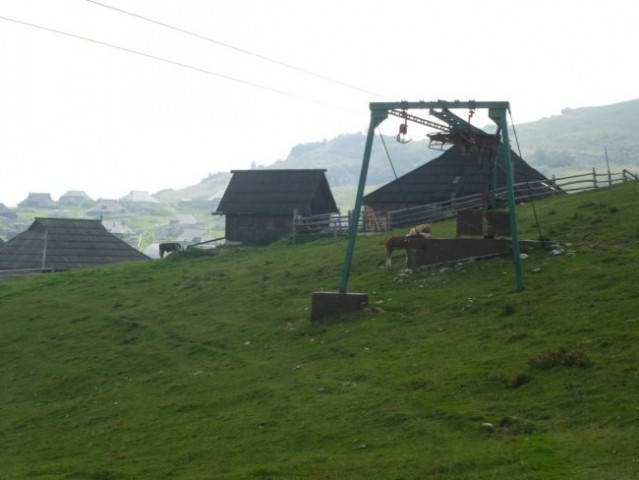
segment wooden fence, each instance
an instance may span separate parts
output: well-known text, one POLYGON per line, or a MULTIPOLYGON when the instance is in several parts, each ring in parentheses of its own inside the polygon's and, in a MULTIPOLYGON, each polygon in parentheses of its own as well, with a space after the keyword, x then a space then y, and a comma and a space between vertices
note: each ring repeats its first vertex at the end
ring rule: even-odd
MULTIPOLYGON (((516 203, 528 202, 537 198, 546 197, 553 192, 557 195, 571 193, 603 187, 634 180, 639 180, 638 176, 626 170, 615 172, 597 173, 594 168, 592 172, 576 175, 531 182, 521 183, 513 185, 516 203)), ((483 207, 485 201, 481 194, 477 194, 435 203, 386 212, 382 215, 386 218, 369 220, 366 224, 381 225, 391 229, 424 223, 429 223, 456 216, 458 211, 479 209, 483 207)), ((347 235, 350 227, 352 211, 345 215, 331 214, 326 214, 304 217, 294 215, 293 230, 293 237, 328 235, 347 235)), ((506 199, 507 195, 506 187, 502 187, 494 193, 497 198, 506 199)), ((364 217, 367 212, 361 212, 358 231, 363 231, 364 217)))
POLYGON ((294 238, 309 236, 330 235, 335 236, 348 234, 351 222, 351 212, 345 215, 337 214, 322 214, 306 217, 294 215, 293 228, 292 234, 294 238))
MULTIPOLYGON (((639 179, 637 176, 626 170, 619 172, 598 173, 594 169, 589 173, 545 180, 521 183, 513 185, 514 194, 516 203, 528 202, 535 199, 549 196, 553 192, 558 195, 593 189, 639 179)), ((423 223, 431 223, 438 220, 455 217, 458 211, 478 209, 482 208, 485 201, 480 193, 426 205, 385 212, 386 217, 385 222, 380 221, 379 224, 388 224, 390 229, 423 223)), ((498 199, 506 199, 508 194, 505 186, 493 192, 498 199)))

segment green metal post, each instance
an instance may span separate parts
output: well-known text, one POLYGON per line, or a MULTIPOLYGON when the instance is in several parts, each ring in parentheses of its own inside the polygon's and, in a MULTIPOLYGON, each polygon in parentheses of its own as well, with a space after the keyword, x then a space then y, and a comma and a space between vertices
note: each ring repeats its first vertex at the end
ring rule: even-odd
POLYGON ((487 172, 486 176, 488 187, 487 197, 484 202, 484 210, 493 210, 498 207, 497 202, 496 196, 497 188, 497 160, 495 156, 492 155, 488 156, 488 160, 486 168, 487 172))
POLYGON ((388 109, 374 109, 371 104, 371 119, 367 136, 357 193, 349 232, 349 237, 343 266, 339 292, 346 294, 350 272, 356 239, 363 196, 373 143, 376 128, 388 117, 388 109))
POLYGON ((497 175, 498 171, 497 166, 497 158, 491 155, 490 162, 491 175, 490 182, 490 186, 492 195, 490 197, 491 209, 498 209, 497 196, 496 198, 497 190, 497 175))
POLYGON ((502 156, 504 164, 506 178, 509 215, 513 254, 513 258, 515 267, 516 287, 516 292, 520 292, 524 289, 521 261, 516 212, 516 207, 514 194, 512 168, 509 139, 508 136, 508 128, 505 108, 491 108, 489 111, 490 118, 494 120, 500 128, 502 139, 502 156))

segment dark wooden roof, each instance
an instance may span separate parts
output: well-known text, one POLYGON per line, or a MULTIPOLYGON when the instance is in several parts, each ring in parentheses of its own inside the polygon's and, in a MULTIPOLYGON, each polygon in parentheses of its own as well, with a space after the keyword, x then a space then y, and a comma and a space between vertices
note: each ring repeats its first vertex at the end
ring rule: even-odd
MULTIPOLYGON (((489 175, 485 158, 476 153, 467 153, 460 147, 452 147, 437 158, 421 166, 376 190, 365 196, 363 200, 365 204, 401 204, 422 205, 450 199, 452 195, 460 197, 484 192, 488 190, 489 180, 489 175)), ((541 173, 531 167, 511 150, 514 183, 547 179, 541 173)), ((507 185, 503 165, 498 161, 497 187, 507 185)))
POLYGON ((127 261, 148 260, 148 257, 120 239, 109 233, 99 220, 52 218, 36 218, 28 229, 10 240, 0 247, 0 270, 27 269, 44 269, 67 270, 127 261))
POLYGON ((323 169, 257 169, 253 170, 238 170, 232 171, 233 176, 217 208, 217 213, 232 214, 291 214, 296 208, 300 215, 310 215, 337 212, 338 210, 323 169))

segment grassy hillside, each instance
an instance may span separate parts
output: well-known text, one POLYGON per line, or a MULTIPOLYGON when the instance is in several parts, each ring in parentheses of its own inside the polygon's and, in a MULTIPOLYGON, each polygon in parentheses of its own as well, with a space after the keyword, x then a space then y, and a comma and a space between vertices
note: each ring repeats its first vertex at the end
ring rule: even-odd
MULTIPOLYGON (((637 354, 639 342, 636 284, 639 273, 639 243, 636 236, 639 193, 635 182, 540 202, 535 207, 541 233, 556 243, 532 249, 523 264, 525 291, 515 294, 512 261, 508 258, 462 263, 414 272, 383 268, 382 236, 358 238, 349 289, 369 293, 370 305, 367 310, 313 325, 308 319, 312 291, 337 289, 346 240, 326 239, 295 246, 283 241, 267 247, 222 249, 211 255, 182 255, 159 261, 114 266, 0 283, 0 379, 0 479, 373 479, 554 479, 637 479, 639 463, 635 439, 639 433, 637 354)), ((522 238, 540 236, 531 205, 520 207, 522 238)), ((435 235, 453 236, 453 223, 436 223, 435 235)))

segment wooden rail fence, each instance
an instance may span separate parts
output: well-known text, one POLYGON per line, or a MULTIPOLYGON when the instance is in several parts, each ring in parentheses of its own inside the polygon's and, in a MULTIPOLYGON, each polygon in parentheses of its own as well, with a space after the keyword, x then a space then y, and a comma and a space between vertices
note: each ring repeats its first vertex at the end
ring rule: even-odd
MULTIPOLYGON (((589 173, 532 182, 521 183, 513 185, 516 204, 552 195, 553 189, 557 195, 593 189, 634 180, 638 180, 638 176, 624 169, 620 172, 597 173, 594 169, 589 173)), ((484 201, 481 194, 467 196, 421 206, 385 212, 387 218, 378 220, 377 224, 386 225, 391 229, 423 223, 431 223, 435 221, 456 216, 458 211, 478 209, 482 208, 484 201)), ((495 194, 497 198, 505 200, 507 196, 506 186, 496 190, 495 194)))
MULTIPOLYGON (((628 171, 598 173, 594 168, 592 172, 576 175, 531 182, 521 183, 513 185, 516 203, 528 202, 535 199, 552 195, 553 190, 556 195, 571 193, 603 187, 634 180, 639 180, 638 176, 628 171)), ((485 204, 481 194, 477 194, 435 203, 382 213, 384 218, 366 219, 369 231, 381 231, 424 223, 429 223, 456 216, 458 211, 480 209, 485 204), (372 229, 370 225, 377 226, 372 229)), ((305 217, 294 214, 293 229, 293 238, 309 236, 348 235, 352 216, 352 211, 345 215, 335 214, 325 214, 305 217)), ((507 195, 506 187, 502 187, 495 192, 496 197, 505 200, 507 195)), ((358 231, 363 231, 366 211, 361 213, 358 231)))

